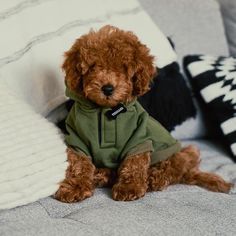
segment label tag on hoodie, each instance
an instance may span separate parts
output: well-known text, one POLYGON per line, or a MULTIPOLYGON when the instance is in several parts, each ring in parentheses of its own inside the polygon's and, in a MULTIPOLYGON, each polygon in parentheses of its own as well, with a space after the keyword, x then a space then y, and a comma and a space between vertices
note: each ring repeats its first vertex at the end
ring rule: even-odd
POLYGON ((108 119, 116 119, 118 115, 127 111, 126 107, 122 104, 118 104, 118 105, 114 107, 110 110, 106 112, 106 117, 107 115, 108 119))

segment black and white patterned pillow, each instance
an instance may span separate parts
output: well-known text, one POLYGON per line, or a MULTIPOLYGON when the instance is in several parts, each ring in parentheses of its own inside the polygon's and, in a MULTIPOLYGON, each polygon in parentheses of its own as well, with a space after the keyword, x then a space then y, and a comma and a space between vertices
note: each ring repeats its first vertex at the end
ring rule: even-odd
POLYGON ((236 59, 232 57, 217 57, 206 55, 192 55, 184 57, 184 67, 186 72, 195 91, 203 100, 209 114, 216 121, 220 128, 230 148, 233 155, 235 162, 236 160, 236 59))
POLYGON ((145 109, 151 116, 157 120, 170 132, 174 130, 176 126, 180 125, 188 119, 196 116, 196 111, 191 94, 191 92, 186 83, 183 76, 180 72, 179 66, 177 62, 174 62, 160 69, 157 69, 158 72, 156 77, 153 80, 150 91, 149 91, 141 97, 140 96, 139 101, 145 109))

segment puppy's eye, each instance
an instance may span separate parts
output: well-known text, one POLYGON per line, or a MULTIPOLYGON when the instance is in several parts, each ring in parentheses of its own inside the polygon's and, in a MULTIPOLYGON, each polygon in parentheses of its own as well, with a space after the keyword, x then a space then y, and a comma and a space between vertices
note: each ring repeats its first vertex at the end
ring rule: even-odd
POLYGON ((134 83, 137 79, 137 78, 134 74, 131 78, 131 81, 134 83))
POLYGON ((91 71, 95 70, 96 66, 96 64, 94 63, 89 66, 89 70, 91 71))

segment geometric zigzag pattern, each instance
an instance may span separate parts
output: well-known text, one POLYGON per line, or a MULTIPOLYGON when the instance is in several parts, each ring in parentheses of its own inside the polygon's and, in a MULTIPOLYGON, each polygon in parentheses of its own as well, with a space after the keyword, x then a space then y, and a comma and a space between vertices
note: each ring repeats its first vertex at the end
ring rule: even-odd
POLYGON ((210 114, 217 122, 230 148, 236 162, 236 59, 232 57, 217 57, 205 55, 192 55, 190 56, 186 56, 184 60, 184 66, 191 83, 194 89, 200 96, 204 102, 207 110, 210 114))

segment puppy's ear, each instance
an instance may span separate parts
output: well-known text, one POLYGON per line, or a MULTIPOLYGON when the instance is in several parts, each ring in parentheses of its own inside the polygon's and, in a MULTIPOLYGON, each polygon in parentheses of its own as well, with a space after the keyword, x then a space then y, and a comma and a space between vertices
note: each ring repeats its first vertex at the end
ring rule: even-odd
POLYGON ((79 51, 79 45, 78 40, 72 47, 70 50, 65 53, 65 60, 62 66, 63 71, 64 69, 65 75, 65 81, 66 85, 70 90, 77 91, 79 88, 81 81, 82 78, 81 77, 85 72, 87 67, 86 66, 81 59, 79 51))
POLYGON ((138 50, 137 53, 137 60, 135 72, 133 76, 133 95, 136 96, 140 96, 144 94, 150 89, 149 87, 150 83, 155 75, 157 74, 156 69, 154 65, 154 57, 149 54, 149 50, 145 45, 141 45, 138 50))

